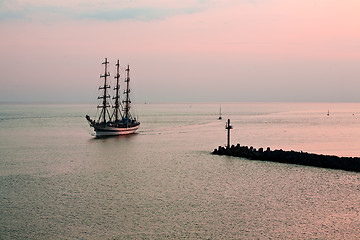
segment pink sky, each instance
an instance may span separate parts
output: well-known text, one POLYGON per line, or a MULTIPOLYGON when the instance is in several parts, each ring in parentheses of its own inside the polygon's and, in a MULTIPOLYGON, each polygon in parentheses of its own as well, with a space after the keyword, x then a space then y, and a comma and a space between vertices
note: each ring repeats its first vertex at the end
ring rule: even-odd
POLYGON ((0 101, 92 102, 102 71, 101 61, 107 56, 113 66, 118 57, 123 65, 130 63, 134 101, 140 102, 197 101, 350 101, 358 102, 360 85, 360 0, 311 0, 297 1, 275 0, 245 0, 205 1, 87 1, 83 0, 61 1, 18 1, 2 0, 0 4, 0 26, 2 38, 0 42, 1 75, 0 80, 0 101))

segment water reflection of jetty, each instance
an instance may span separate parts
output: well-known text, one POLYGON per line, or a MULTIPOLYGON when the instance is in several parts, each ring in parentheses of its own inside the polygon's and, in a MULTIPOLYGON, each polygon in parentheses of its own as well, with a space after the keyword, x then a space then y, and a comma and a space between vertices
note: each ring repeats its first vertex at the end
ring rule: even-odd
POLYGON ((360 157, 341 157, 328 155, 316 154, 312 153, 291 151, 277 150, 271 150, 269 147, 265 150, 262 148, 257 149, 252 147, 244 146, 240 146, 240 144, 230 146, 230 120, 228 120, 228 124, 226 125, 228 132, 228 142, 226 147, 219 146, 218 149, 214 149, 213 154, 220 155, 224 155, 244 158, 252 160, 257 160, 293 164, 311 166, 325 168, 344 170, 349 171, 360 172, 360 157))

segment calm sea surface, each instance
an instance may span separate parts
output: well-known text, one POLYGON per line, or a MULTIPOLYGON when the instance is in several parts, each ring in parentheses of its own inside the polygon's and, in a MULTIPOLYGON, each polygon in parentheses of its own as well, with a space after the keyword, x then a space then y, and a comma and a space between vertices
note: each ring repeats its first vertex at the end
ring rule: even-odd
POLYGON ((90 135, 91 131, 84 117, 87 113, 93 115, 95 107, 87 105, 0 105, 0 239, 360 239, 360 173, 268 162, 252 161, 240 158, 211 155, 213 149, 226 144, 225 121, 230 117, 233 128, 231 135, 231 143, 266 148, 302 151, 343 156, 360 156, 360 104, 328 103, 222 103, 223 120, 217 120, 220 104, 187 104, 134 104, 135 113, 142 123, 138 133, 130 136, 96 139, 90 135))

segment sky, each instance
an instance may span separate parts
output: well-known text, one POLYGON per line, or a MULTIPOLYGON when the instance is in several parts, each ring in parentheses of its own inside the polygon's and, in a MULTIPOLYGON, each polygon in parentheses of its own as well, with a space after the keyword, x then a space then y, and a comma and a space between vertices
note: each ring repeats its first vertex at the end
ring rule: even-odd
POLYGON ((129 63, 133 102, 283 102, 360 102, 360 0, 354 0, 184 0, 180 1, 166 0, 63 0, 59 1, 33 0, 0 0, 0 102, 89 103, 97 98, 104 58, 108 58, 111 80, 115 74, 115 64, 118 58, 123 69, 129 63))

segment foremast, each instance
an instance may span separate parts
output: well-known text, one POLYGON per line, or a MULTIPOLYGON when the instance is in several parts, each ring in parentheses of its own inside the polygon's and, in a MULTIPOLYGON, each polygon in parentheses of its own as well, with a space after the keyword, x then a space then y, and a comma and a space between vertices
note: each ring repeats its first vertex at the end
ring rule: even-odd
POLYGON ((120 76, 119 70, 120 72, 120 67, 119 60, 117 60, 116 69, 117 67, 117 73, 115 77, 114 77, 116 80, 116 85, 114 88, 115 92, 115 96, 112 98, 115 99, 115 103, 113 107, 114 109, 113 116, 115 117, 114 121, 117 122, 122 118, 122 115, 120 109, 120 104, 119 102, 120 96, 119 92, 120 88, 119 82, 120 76))
POLYGON ((109 63, 107 60, 107 58, 105 58, 105 62, 101 63, 105 65, 105 68, 104 75, 100 75, 100 78, 104 78, 104 85, 99 87, 99 90, 103 90, 103 94, 102 96, 98 96, 98 99, 102 99, 102 105, 98 105, 97 108, 101 108, 101 112, 99 117, 98 122, 106 123, 106 114, 109 118, 109 121, 111 118, 108 109, 106 109, 110 107, 107 100, 111 96, 107 93, 107 89, 111 87, 107 83, 107 77, 111 76, 110 75, 110 74, 107 70, 107 66, 109 63))

